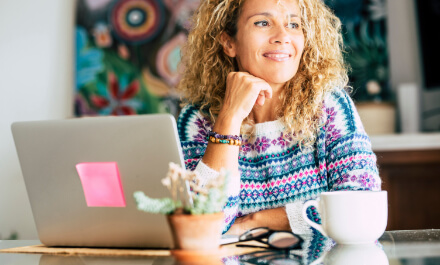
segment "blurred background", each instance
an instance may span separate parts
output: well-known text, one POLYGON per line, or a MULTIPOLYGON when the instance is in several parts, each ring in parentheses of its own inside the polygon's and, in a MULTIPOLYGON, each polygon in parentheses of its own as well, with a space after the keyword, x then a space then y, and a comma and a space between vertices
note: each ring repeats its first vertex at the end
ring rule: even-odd
MULTIPOLYGON (((170 113, 177 116, 179 112, 179 96, 174 89, 180 78, 178 66, 181 48, 185 41, 190 25, 189 18, 198 5, 200 0, 71 0, 67 1, 49 0, 0 0, 0 239, 38 239, 10 129, 11 123, 16 121, 58 119, 102 115, 130 115, 152 113, 170 113)), ((353 98, 378 158, 379 169, 384 185, 389 194, 389 215, 388 230, 405 229, 440 228, 440 209, 430 206, 440 204, 440 101, 439 48, 440 0, 325 0, 343 23, 344 42, 347 50, 346 59, 350 66, 350 84, 353 98)))

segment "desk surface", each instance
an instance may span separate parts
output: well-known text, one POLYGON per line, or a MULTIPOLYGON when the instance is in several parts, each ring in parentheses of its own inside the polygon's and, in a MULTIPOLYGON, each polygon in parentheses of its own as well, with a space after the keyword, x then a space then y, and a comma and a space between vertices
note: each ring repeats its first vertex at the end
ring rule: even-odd
MULTIPOLYGON (((325 264, 362 264, 355 261, 362 260, 363 264, 397 264, 402 265, 406 264, 429 265, 440 264, 440 230, 413 230, 409 231, 387 231, 380 239, 380 243, 372 246, 337 246, 329 239, 317 233, 306 238, 303 250, 295 250, 287 254, 271 252, 267 252, 236 256, 224 257, 220 263, 229 264, 312 264, 317 265, 322 264, 321 260, 326 260, 325 264), (280 263, 280 259, 284 259, 284 263, 280 263)), ((134 264, 153 265, 190 264, 194 263, 180 263, 172 257, 104 257, 82 256, 58 256, 35 254, 10 254, 0 253, 0 264, 7 265, 27 264, 32 265, 56 265, 60 264, 71 265, 96 265, 107 264, 111 265, 134 264)), ((0 244, 0 249, 41 244, 36 240, 2 240, 0 244)))
POLYGON ((411 150, 436 150, 440 149, 440 133, 415 133, 413 134, 401 134, 379 135, 370 135, 370 139, 372 144, 373 151, 378 152, 392 151, 411 150))

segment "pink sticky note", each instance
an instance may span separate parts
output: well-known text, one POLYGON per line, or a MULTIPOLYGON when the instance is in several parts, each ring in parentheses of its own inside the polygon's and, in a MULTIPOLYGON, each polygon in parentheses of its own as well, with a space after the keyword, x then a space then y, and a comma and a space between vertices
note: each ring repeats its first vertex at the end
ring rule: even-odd
POLYGON ((116 162, 92 162, 88 163, 80 163, 76 165, 76 168, 80 178, 83 188, 88 208, 89 207, 125 207, 126 203, 124 195, 119 172, 118 167, 116 162))

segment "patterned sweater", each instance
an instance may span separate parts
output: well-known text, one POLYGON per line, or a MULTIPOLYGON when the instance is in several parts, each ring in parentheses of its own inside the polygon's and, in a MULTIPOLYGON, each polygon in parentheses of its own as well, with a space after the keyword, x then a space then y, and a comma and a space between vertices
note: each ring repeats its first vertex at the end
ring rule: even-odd
MULTIPOLYGON (((253 135, 242 135, 243 141, 239 151, 239 167, 240 177, 233 178, 230 182, 229 193, 229 200, 224 209, 225 219, 224 234, 233 223, 235 218, 266 209, 285 207, 292 231, 298 234, 307 234, 311 233, 310 227, 302 219, 301 211, 304 201, 318 197, 321 192, 341 190, 381 190, 381 184, 376 163, 376 157, 371 148, 371 143, 363 127, 354 105, 348 94, 343 89, 336 89, 325 96, 323 107, 323 126, 318 130, 316 141, 313 146, 300 148, 297 142, 284 140, 283 133, 285 127, 282 121, 278 120, 256 124, 253 135)), ((178 129, 184 156, 186 168, 190 170, 197 170, 205 180, 218 176, 218 172, 214 171, 201 161, 208 143, 206 139, 208 131, 214 126, 207 120, 195 106, 189 105, 182 109, 178 122, 178 129)))

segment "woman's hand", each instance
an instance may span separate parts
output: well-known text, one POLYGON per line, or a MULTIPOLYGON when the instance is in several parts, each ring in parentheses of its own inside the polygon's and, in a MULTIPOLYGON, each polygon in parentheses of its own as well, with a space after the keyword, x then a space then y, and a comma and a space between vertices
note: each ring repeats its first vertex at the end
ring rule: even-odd
POLYGON ((234 223, 226 233, 226 234, 231 235, 240 235, 252 228, 254 228, 258 226, 255 222, 254 217, 255 213, 253 213, 245 216, 241 217, 235 219, 234 223))
POLYGON ((273 230, 291 230, 288 218, 284 207, 278 208, 263 210, 253 213, 237 218, 226 234, 236 235, 240 235, 246 231, 258 227, 267 227, 273 230))
MULTIPOLYGON (((242 122, 249 114, 252 110, 255 104, 263 105, 266 97, 271 99, 272 95, 272 88, 267 82, 248 73, 244 72, 230 72, 227 78, 226 85, 226 90, 222 108, 214 124, 213 131, 223 135, 239 135, 242 122)), ((208 143, 207 148, 203 157, 203 162, 213 169, 218 171, 223 168, 228 170, 235 176, 239 177, 240 175, 238 168, 238 160, 239 148, 233 145, 229 145, 208 143)))
POLYGON ((272 94, 273 92, 271 86, 264 80, 254 76, 246 72, 232 72, 228 74, 226 85, 226 91, 222 109, 220 112, 219 116, 228 117, 232 117, 241 123, 249 114, 252 110, 255 104, 263 105, 266 98, 272 98, 272 94))

